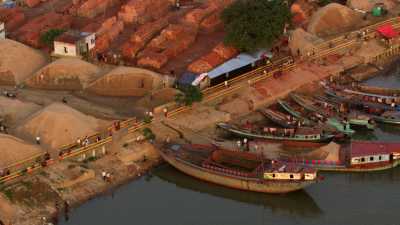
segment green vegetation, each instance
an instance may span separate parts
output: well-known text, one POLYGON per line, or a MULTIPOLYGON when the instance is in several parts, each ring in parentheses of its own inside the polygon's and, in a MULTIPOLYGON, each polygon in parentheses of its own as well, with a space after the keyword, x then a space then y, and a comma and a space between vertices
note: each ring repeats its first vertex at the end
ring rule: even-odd
POLYGON ((320 5, 321 7, 329 4, 332 3, 332 0, 319 0, 318 3, 319 7, 320 5))
POLYGON ((12 190, 10 189, 3 189, 2 191, 6 197, 7 198, 11 201, 13 202, 14 198, 14 194, 12 190))
POLYGON ((145 140, 154 140, 156 137, 152 130, 151 129, 146 127, 147 128, 144 128, 142 132, 143 132, 143 136, 147 139, 145 140))
POLYGON ((145 121, 143 122, 147 124, 151 123, 152 119, 152 117, 148 115, 145 115, 143 121, 145 121))
POLYGON ((41 35, 40 40, 42 43, 50 47, 53 46, 54 39, 66 31, 62 29, 51 29, 41 35))
POLYGON ((190 85, 182 87, 179 89, 183 92, 182 93, 178 93, 175 97, 175 100, 178 104, 190 106, 191 105, 195 102, 199 102, 202 100, 203 96, 201 91, 198 87, 190 85))
POLYGON ((223 11, 222 18, 226 32, 225 41, 226 44, 231 45, 243 51, 248 51, 250 52, 262 48, 271 47, 276 40, 282 35, 285 25, 290 21, 291 15, 287 1, 279 0, 237 0, 223 11))

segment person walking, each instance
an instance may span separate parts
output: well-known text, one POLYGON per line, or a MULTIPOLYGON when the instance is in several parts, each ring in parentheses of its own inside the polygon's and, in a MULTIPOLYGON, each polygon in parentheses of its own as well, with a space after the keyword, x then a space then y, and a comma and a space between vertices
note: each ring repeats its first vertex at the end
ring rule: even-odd
POLYGON ((37 136, 36 139, 36 144, 40 145, 41 144, 40 140, 41 140, 40 136, 37 136))

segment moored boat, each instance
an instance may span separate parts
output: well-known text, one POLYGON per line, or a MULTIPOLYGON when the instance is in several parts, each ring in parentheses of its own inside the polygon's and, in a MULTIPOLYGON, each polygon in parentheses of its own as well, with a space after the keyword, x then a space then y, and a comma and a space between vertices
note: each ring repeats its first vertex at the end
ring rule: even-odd
POLYGON ((350 145, 342 148, 336 152, 337 156, 333 157, 337 159, 336 161, 320 160, 310 160, 292 159, 287 161, 292 163, 296 162, 322 171, 354 172, 360 172, 379 171, 394 168, 400 164, 400 143, 388 142, 362 141, 352 141, 350 145))
POLYGON ((278 111, 267 108, 264 108, 260 110, 260 113, 273 122, 285 128, 294 128, 298 126, 301 121, 290 115, 285 114, 278 111))
POLYGON ((213 146, 193 145, 166 144, 160 149, 160 153, 163 159, 178 170, 189 175, 208 182, 240 190, 268 193, 286 193, 300 190, 316 182, 317 180, 317 172, 313 169, 267 160, 262 157, 255 154, 218 149, 213 146))
POLYGON ((264 128, 254 126, 248 127, 241 127, 241 128, 231 124, 222 123, 218 123, 217 127, 236 135, 244 137, 262 139, 266 139, 278 141, 304 142, 328 142, 332 140, 335 136, 334 134, 324 132, 321 128, 315 128, 301 127, 290 129, 283 129, 271 127, 262 127, 264 128))

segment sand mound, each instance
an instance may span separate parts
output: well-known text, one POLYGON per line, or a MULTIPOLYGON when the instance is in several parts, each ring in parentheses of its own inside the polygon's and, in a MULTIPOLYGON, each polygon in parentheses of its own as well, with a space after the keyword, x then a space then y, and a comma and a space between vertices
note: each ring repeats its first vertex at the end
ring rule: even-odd
POLYGON ((0 168, 6 167, 21 160, 43 153, 43 151, 37 146, 30 144, 27 143, 22 140, 12 136, 3 134, 0 134, 0 155, 1 153, 0 162, 0 168))
POLYGON ((43 144, 53 149, 59 148, 61 146, 75 142, 79 138, 96 133, 98 131, 104 126, 105 122, 84 114, 62 103, 53 103, 34 114, 21 124, 16 130, 18 134, 28 137, 34 140, 36 136, 40 137, 43 144))
POLYGON ((396 2, 393 0, 347 0, 347 4, 350 8, 355 9, 359 9, 365 11, 371 11, 374 6, 379 3, 381 3, 389 10, 395 7, 396 6, 396 2))
POLYGON ((116 68, 94 82, 87 88, 88 91, 95 94, 107 96, 142 96, 154 89, 160 88, 163 84, 163 79, 161 75, 157 73, 148 70, 130 67, 118 67, 116 68))
POLYGON ((381 44, 379 40, 371 40, 366 43, 363 43, 361 47, 354 53, 355 56, 359 56, 364 58, 367 61, 371 60, 369 59, 381 53, 385 50, 385 47, 381 44))
POLYGON ((311 18, 307 29, 309 33, 319 35, 319 36, 339 33, 351 30, 353 28, 360 23, 362 19, 361 14, 356 12, 345 6, 336 3, 332 3, 321 8, 316 12, 315 12, 311 18))
POLYGON ((8 124, 13 124, 18 121, 21 121, 34 112, 38 111, 40 108, 40 106, 33 103, 22 102, 22 101, 16 99, 12 99, 1 96, 0 97, 0 117, 4 118, 8 124))
POLYGON ((306 159, 315 159, 319 160, 332 161, 336 162, 340 160, 339 157, 340 145, 336 143, 332 142, 328 144, 321 147, 320 148, 308 153, 303 156, 306 159))
POLYGON ((0 84, 7 85, 13 85, 21 83, 24 80, 46 64, 47 60, 43 54, 38 51, 13 40, 5 39, 0 39, 0 84))
POLYGON ((292 55, 297 55, 299 50, 301 55, 306 55, 308 51, 309 52, 312 52, 313 49, 316 49, 316 45, 323 42, 320 38, 305 31, 301 28, 297 28, 297 29, 293 31, 291 35, 289 41, 289 47, 292 53, 292 55))
POLYGON ((47 89, 79 90, 80 90, 88 86, 89 83, 98 78, 99 74, 102 71, 96 66, 80 59, 72 58, 62 58, 53 62, 40 70, 32 77, 26 81, 27 85, 31 87, 47 89))

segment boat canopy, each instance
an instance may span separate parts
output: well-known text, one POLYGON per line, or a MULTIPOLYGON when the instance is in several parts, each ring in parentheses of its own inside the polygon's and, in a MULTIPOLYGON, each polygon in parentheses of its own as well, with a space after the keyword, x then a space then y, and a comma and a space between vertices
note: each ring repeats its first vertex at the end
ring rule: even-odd
POLYGON ((400 142, 383 142, 365 141, 361 141, 357 140, 359 141, 352 141, 351 146, 351 157, 358 157, 374 155, 388 154, 395 153, 399 153, 400 151, 400 142))
POLYGON ((218 77, 221 75, 225 74, 253 63, 254 63, 264 57, 272 58, 272 53, 264 49, 251 54, 247 53, 242 53, 236 56, 236 57, 229 60, 219 66, 208 72, 208 77, 211 79, 218 77))

